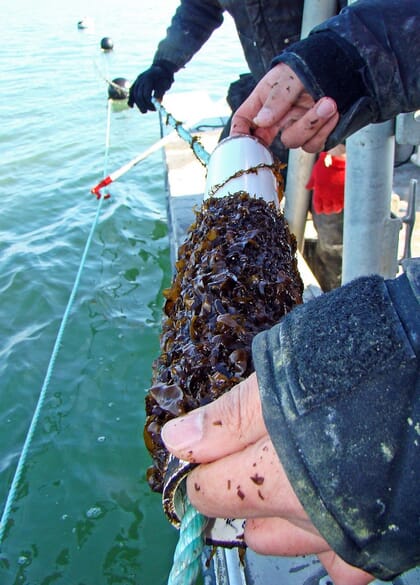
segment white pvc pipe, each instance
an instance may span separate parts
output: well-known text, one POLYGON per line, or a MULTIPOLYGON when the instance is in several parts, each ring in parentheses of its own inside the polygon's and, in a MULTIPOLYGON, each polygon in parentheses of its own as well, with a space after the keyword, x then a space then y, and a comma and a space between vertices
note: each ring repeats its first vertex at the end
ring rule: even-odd
POLYGON ((225 139, 218 143, 210 157, 208 165, 206 182, 205 197, 222 197, 242 190, 252 196, 263 198, 267 201, 273 201, 278 207, 279 203, 278 195, 279 185, 273 171, 274 159, 271 152, 258 138, 248 135, 237 135, 225 139))

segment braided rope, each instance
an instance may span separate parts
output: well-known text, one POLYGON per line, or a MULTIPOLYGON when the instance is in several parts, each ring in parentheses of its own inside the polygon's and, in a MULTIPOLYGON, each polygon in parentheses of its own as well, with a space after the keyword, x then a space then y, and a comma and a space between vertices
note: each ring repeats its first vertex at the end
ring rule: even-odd
MULTIPOLYGON (((87 256, 99 218, 100 211, 103 203, 103 198, 101 198, 97 207, 97 211, 88 236, 79 266, 73 286, 56 338, 44 380, 32 418, 21 452, 10 488, 7 497, 0 523, 0 544, 3 542, 6 530, 13 506, 16 500, 18 488, 19 486, 35 432, 45 400, 51 377, 67 323, 73 304, 74 300, 80 284, 82 273, 86 263, 87 256)), ((110 109, 108 106, 106 149, 105 162, 107 155, 107 150, 109 145, 110 109)))
POLYGON ((204 547, 204 531, 208 520, 196 510, 185 496, 184 504, 185 508, 185 512, 181 522, 180 535, 174 555, 173 564, 168 581, 168 585, 193 585, 201 571, 201 558, 204 547))
POLYGON ((189 131, 184 128, 181 122, 175 119, 172 114, 169 113, 159 101, 152 97, 151 101, 160 114, 165 117, 165 122, 173 127, 180 137, 182 139, 189 144, 199 162, 205 167, 208 163, 210 158, 210 154, 205 149, 198 139, 192 136, 189 131))

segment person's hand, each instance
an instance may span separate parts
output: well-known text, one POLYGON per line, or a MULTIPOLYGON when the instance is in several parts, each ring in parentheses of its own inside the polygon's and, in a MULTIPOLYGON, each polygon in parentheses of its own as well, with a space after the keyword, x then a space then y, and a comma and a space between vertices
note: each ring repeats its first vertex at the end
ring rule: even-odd
POLYGON ((335 101, 329 97, 325 97, 316 102, 306 90, 296 73, 287 64, 281 63, 272 68, 262 79, 248 98, 233 115, 230 134, 254 134, 270 145, 280 131, 282 143, 288 148, 302 147, 305 151, 313 153, 322 151, 329 135, 337 124, 339 117, 335 101))
POLYGON ((130 89, 128 103, 130 107, 137 105, 141 113, 145 113, 148 111, 155 111, 155 108, 151 101, 152 96, 160 101, 167 90, 168 91, 174 81, 174 73, 176 70, 176 66, 168 61, 161 60, 156 62, 148 69, 139 75, 130 89))
POLYGON ((260 554, 292 556, 291 555, 317 554, 336 585, 366 585, 375 578, 360 569, 350 566, 337 556, 313 525, 295 494, 275 451, 264 424, 256 375, 252 374, 249 378, 215 401, 184 416, 171 420, 162 428, 162 438, 169 451, 178 458, 200 464, 190 473, 187 480, 188 497, 193 505, 206 517, 239 518, 246 519, 244 538, 248 546, 260 554))

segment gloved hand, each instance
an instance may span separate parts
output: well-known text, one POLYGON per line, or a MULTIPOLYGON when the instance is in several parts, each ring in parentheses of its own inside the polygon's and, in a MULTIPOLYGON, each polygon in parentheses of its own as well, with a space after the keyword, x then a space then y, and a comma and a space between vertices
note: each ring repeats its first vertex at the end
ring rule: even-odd
POLYGON ((174 72, 178 69, 176 65, 166 60, 158 60, 153 63, 151 67, 139 75, 130 89, 128 103, 130 107, 137 105, 141 113, 145 113, 149 110, 156 111, 151 101, 152 96, 159 100, 171 86, 174 80, 174 72))

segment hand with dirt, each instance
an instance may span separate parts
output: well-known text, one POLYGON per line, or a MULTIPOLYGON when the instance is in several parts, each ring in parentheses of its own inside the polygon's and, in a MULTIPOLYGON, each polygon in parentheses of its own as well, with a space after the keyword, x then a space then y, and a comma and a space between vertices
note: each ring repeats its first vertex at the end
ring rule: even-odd
POLYGON ((302 147, 306 152, 314 153, 322 151, 329 135, 338 123, 339 115, 335 101, 327 96, 316 102, 306 90, 296 73, 287 64, 281 63, 276 65, 263 77, 249 97, 238 109, 233 116, 230 135, 252 134, 260 138, 266 143, 270 145, 277 134, 281 132, 281 140, 285 147, 290 148, 302 147))
POLYGON ((169 451, 180 459, 201 464, 190 473, 187 482, 188 495, 191 502, 201 513, 208 517, 246 518, 245 541, 250 548, 261 554, 286 556, 316 554, 336 585, 368 585, 375 577, 344 562, 332 549, 315 528, 296 496, 273 446, 264 424, 256 375, 254 374, 215 401, 184 416, 171 420, 162 428, 162 438, 169 451))

